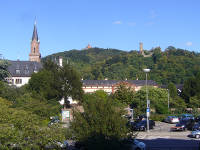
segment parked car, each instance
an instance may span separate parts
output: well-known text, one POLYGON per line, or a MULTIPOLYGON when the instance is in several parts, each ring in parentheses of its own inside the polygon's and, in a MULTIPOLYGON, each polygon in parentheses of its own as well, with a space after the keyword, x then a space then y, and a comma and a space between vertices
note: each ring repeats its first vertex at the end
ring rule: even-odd
POLYGON ((144 115, 140 115, 137 117, 137 121, 147 120, 145 119, 147 119, 146 115, 142 114, 144 115))
POLYGON ((179 116, 179 120, 187 118, 188 119, 193 119, 194 121, 194 116, 191 114, 183 114, 179 116))
POLYGON ((198 122, 200 122, 200 115, 196 117, 195 116, 195 121, 198 122))
POLYGON ((181 131, 188 130, 192 130, 193 127, 195 123, 196 122, 192 119, 184 118, 186 119, 181 119, 179 123, 178 123, 173 127, 171 127, 171 131, 181 131))
POLYGON ((146 148, 146 144, 135 139, 134 138, 132 146, 132 150, 145 150, 146 148))
MULTIPOLYGON (((137 131, 146 131, 147 129, 147 120, 143 120, 135 124, 134 125, 133 127, 132 125, 132 130, 137 131)), ((154 125, 155 127, 155 122, 153 120, 149 120, 149 129, 153 129, 154 125)))
POLYGON ((193 131, 198 130, 200 130, 200 122, 196 122, 198 123, 195 123, 192 129, 193 131))
POLYGON ((169 116, 163 120, 166 122, 169 123, 178 123, 179 122, 179 118, 175 116, 169 116))
POLYGON ((191 133, 191 137, 200 138, 200 130, 195 130, 197 131, 192 131, 191 133))

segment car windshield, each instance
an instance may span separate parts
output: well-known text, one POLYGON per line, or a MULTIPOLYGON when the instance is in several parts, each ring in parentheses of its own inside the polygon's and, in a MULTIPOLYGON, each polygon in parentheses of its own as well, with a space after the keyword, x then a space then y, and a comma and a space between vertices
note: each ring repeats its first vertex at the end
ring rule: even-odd
POLYGON ((171 118, 178 118, 175 116, 171 116, 171 118))

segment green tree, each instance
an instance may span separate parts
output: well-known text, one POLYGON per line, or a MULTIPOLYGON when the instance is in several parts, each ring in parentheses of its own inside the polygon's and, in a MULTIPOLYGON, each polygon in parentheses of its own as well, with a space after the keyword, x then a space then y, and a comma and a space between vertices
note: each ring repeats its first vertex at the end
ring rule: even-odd
POLYGON ((174 98, 178 96, 176 87, 172 82, 168 85, 168 89, 169 91, 170 97, 174 98))
POLYGON ((190 107, 195 108, 200 108, 200 98, 197 96, 192 96, 194 97, 190 97, 189 104, 190 107))
POLYGON ((4 81, 6 77, 10 76, 9 75, 9 72, 7 70, 8 65, 9 65, 8 61, 4 60, 0 58, 0 81, 4 81))
MULTIPOLYGON (((167 103, 168 99, 167 92, 165 89, 150 87, 148 87, 148 96, 150 101, 150 105, 151 109, 153 109, 158 113, 166 113, 167 111, 167 103)), ((146 90, 144 86, 142 89, 135 93, 132 104, 132 106, 137 112, 144 113, 146 110, 146 104, 147 106, 146 97, 146 90)))
POLYGON ((60 67, 56 64, 48 60, 44 63, 44 67, 42 70, 37 73, 33 74, 30 80, 29 79, 28 89, 33 93, 35 93, 43 97, 48 100, 57 100, 57 101, 64 97, 65 101, 65 104, 68 104, 68 97, 72 97, 72 98, 77 100, 81 100, 83 92, 82 89, 82 84, 79 76, 75 70, 69 65, 65 65, 62 67, 60 67))
POLYGON ((0 149, 12 149, 11 145, 12 146, 15 144, 18 148, 23 149, 32 150, 30 149, 38 150, 43 149, 47 145, 56 145, 55 141, 63 141, 65 138, 65 136, 62 128, 56 126, 51 128, 45 127, 47 126, 42 126, 42 121, 40 117, 30 112, 26 111, 20 109, 12 108, 12 102, 8 101, 4 99, 0 98, 0 140, 1 142, 0 149))
POLYGON ((114 94, 115 95, 113 95, 115 99, 119 101, 121 103, 126 105, 130 105, 132 103, 134 95, 134 91, 131 89, 132 88, 124 84, 120 84, 117 88, 117 89, 114 94))
POLYGON ((71 67, 73 66, 68 65, 64 65, 61 69, 60 67, 59 73, 60 83, 62 86, 60 90, 61 92, 62 90, 61 94, 63 98, 64 96, 65 104, 69 103, 68 102, 68 97, 72 97, 72 98, 77 100, 82 101, 83 92, 82 88, 82 84, 79 74, 71 67))
POLYGON ((124 113, 123 108, 120 108, 116 106, 116 102, 108 97, 105 92, 99 91, 95 93, 90 95, 87 94, 84 98, 88 98, 84 101, 83 106, 84 112, 82 112, 75 110, 74 113, 73 118, 74 118, 72 123, 71 124, 71 128, 77 141, 82 143, 86 146, 88 150, 93 149, 100 150, 105 149, 118 149, 122 148, 122 144, 120 139, 127 138, 127 131, 126 122, 127 122, 122 116, 124 113))

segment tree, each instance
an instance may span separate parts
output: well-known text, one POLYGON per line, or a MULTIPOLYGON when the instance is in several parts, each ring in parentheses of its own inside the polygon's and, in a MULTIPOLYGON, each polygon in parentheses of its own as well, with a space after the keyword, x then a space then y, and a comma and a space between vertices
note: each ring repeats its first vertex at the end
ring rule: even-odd
POLYGON ((0 81, 4 81, 6 77, 10 76, 9 75, 9 72, 7 70, 8 65, 9 65, 8 61, 4 60, 0 58, 0 81))
POLYGON ((83 104, 84 112, 81 112, 77 110, 74 110, 73 121, 71 124, 71 128, 77 141, 81 143, 86 146, 88 150, 93 149, 101 150, 102 149, 120 149, 121 147, 121 139, 126 138, 127 138, 127 131, 126 122, 125 118, 121 118, 124 113, 123 108, 121 108, 117 107, 115 101, 109 98, 106 94, 107 93, 101 91, 97 91, 96 93, 89 95, 87 94, 86 96, 83 104))
POLYGON ((132 103, 134 95, 134 91, 131 89, 132 88, 124 84, 119 84, 121 85, 117 86, 117 89, 114 94, 114 98, 120 102, 121 103, 126 105, 130 105, 132 103))
POLYGON ((171 82, 168 86, 169 94, 170 92, 170 97, 174 98, 178 96, 177 91, 177 90, 176 86, 172 83, 171 82))
POLYGON ((64 97, 65 103, 66 105, 68 102, 68 97, 72 97, 74 99, 81 101, 82 99, 83 92, 82 88, 82 84, 79 74, 71 67, 73 66, 68 65, 64 65, 64 67, 60 68, 59 73, 60 83, 62 86, 60 90, 61 92, 62 90, 62 97, 64 97))
POLYGON ((21 110, 23 109, 12 108, 12 102, 8 101, 4 99, 0 98, 0 140, 1 142, 0 149, 12 149, 12 146, 17 146, 18 149, 32 149, 37 150, 44 149, 45 146, 50 145, 55 145, 56 147, 56 141, 58 141, 62 142, 65 138, 64 132, 62 128, 58 127, 54 127, 50 128, 43 126, 42 119, 38 116, 27 111, 21 110))
MULTIPOLYGON (((157 113, 161 113, 162 114, 167 112, 167 103, 168 99, 167 92, 165 89, 150 87, 148 87, 148 94, 150 102, 150 106, 152 110, 153 108, 157 113)), ((132 104, 132 106, 137 112, 144 113, 146 110, 146 90, 144 86, 142 89, 135 93, 132 104)))
POLYGON ((33 74, 30 80, 29 81, 28 88, 32 93, 36 92, 35 93, 43 97, 48 100, 57 100, 57 101, 64 97, 66 105, 68 102, 68 97, 72 97, 72 98, 77 100, 81 100, 83 92, 82 89, 82 84, 79 76, 75 70, 69 65, 65 65, 62 67, 60 67, 56 64, 48 60, 44 64, 44 68, 40 71, 37 73, 33 74))

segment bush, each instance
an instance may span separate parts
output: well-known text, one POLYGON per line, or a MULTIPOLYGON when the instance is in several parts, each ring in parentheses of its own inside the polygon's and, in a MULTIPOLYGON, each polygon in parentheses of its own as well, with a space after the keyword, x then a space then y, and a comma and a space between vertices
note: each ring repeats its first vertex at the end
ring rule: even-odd
POLYGON ((169 115, 167 114, 151 114, 150 117, 151 120, 158 121, 162 121, 169 115))

